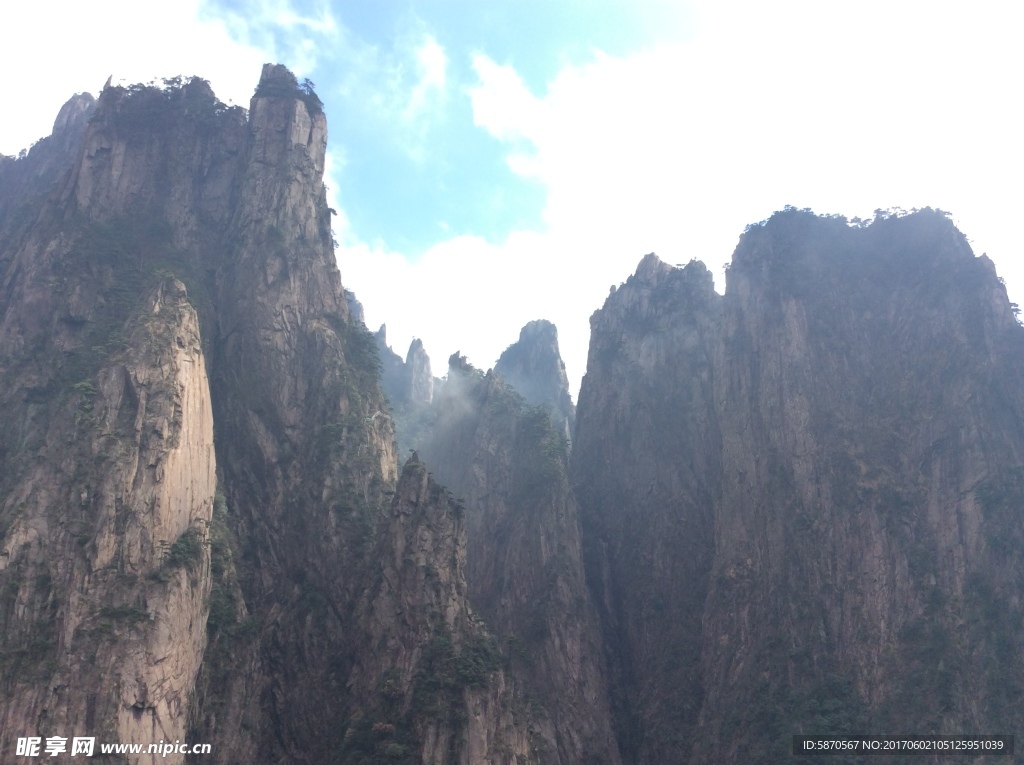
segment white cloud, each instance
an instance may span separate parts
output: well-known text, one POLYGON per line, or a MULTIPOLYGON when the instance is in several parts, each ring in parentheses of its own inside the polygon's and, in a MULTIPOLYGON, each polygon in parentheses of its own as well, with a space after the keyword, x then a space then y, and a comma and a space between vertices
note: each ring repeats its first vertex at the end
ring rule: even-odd
POLYGON ((215 15, 210 8, 202 14, 224 25, 234 39, 246 45, 270 52, 274 61, 285 64, 300 78, 309 75, 323 59, 329 57, 336 46, 342 43, 347 31, 336 21, 327 2, 320 2, 314 13, 304 14, 297 11, 290 0, 249 0, 240 12, 217 7, 215 15))
POLYGON ((44 22, 38 3, 13 3, 4 13, 5 36, 0 51, 0 72, 26 72, 20 80, 5 76, 1 97, 19 117, 0 123, 0 152, 12 154, 50 132, 52 121, 63 102, 75 92, 98 92, 111 74, 115 83, 147 82, 164 77, 197 75, 209 80, 220 99, 247 107, 264 62, 284 63, 300 78, 307 75, 339 46, 346 33, 324 1, 311 13, 298 13, 292 0, 249 0, 242 11, 214 10, 203 0, 183 0, 169 5, 116 0, 96 0, 87 3, 60 0, 47 8, 44 22))
POLYGON ((536 120, 543 103, 531 93, 513 67, 499 65, 482 53, 472 55, 472 67, 478 78, 478 84, 466 90, 473 104, 474 124, 486 130, 499 139, 508 141, 522 139, 533 140, 537 131, 536 120))
MULTIPOLYGON (((433 130, 444 121, 448 97, 448 58, 445 50, 422 22, 412 17, 395 36, 390 48, 371 43, 343 30, 342 38, 321 66, 330 76, 335 92, 344 99, 344 108, 358 111, 360 117, 391 136, 394 143, 416 162, 424 159, 433 130)), ((322 97, 331 98, 327 92, 321 92, 322 97)))
POLYGON ((570 377, 576 383, 584 371, 590 313, 602 304, 610 284, 624 281, 644 253, 654 250, 669 263, 701 258, 719 278, 743 227, 788 204, 867 218, 876 207, 938 207, 949 210, 980 252, 987 251, 1022 304, 1024 286, 1017 218, 1024 201, 1019 181, 1024 168, 1014 94, 1019 93, 1024 51, 1015 41, 1022 12, 991 4, 970 15, 943 3, 798 3, 698 3, 700 25, 691 39, 619 58, 596 52, 590 63, 564 67, 541 94, 531 93, 515 70, 478 52, 471 61, 479 82, 469 90, 476 124, 507 144, 511 171, 542 181, 548 193, 543 231, 514 233, 500 245, 465 238, 437 245, 415 263, 379 252, 349 250, 342 258, 343 278, 361 294, 373 321, 386 320, 399 353, 415 334, 438 359, 461 347, 478 366, 489 366, 527 320, 543 317, 556 321, 570 377))
POLYGON ((446 76, 448 60, 444 50, 431 35, 426 35, 422 42, 415 50, 415 58, 420 79, 413 85, 402 117, 408 122, 421 119, 430 108, 432 99, 443 99, 445 94, 446 76))
POLYGON ((52 122, 63 102, 77 91, 97 94, 111 74, 115 81, 146 82, 155 78, 198 75, 208 79, 221 99, 247 106, 259 77, 261 66, 274 54, 255 43, 237 43, 222 20, 200 18, 201 0, 183 0, 168 6, 122 0, 96 0, 92 2, 60 2, 46 6, 47 21, 41 21, 38 3, 13 3, 4 9, 4 43, 0 47, 0 72, 22 72, 20 79, 5 74, 1 96, 5 107, 5 119, 0 122, 0 153, 13 154, 51 132, 52 122))
MULTIPOLYGON (((1005 3, 885 2, 829 3, 795 0, 769 4, 702 1, 693 5, 698 27, 682 30, 680 39, 621 58, 595 52, 590 62, 563 67, 542 92, 531 92, 515 69, 478 52, 471 60, 478 82, 468 90, 476 124, 506 145, 510 170, 542 183, 547 193, 543 225, 496 244, 465 237, 439 244, 415 261, 354 239, 335 197, 343 279, 364 300, 371 322, 387 321, 400 352, 413 336, 421 336, 438 364, 457 348, 487 367, 529 319, 545 317, 557 322, 570 376, 577 382, 584 370, 589 316, 603 302, 609 285, 626 279, 643 253, 654 250, 670 263, 701 257, 718 276, 744 226, 787 204, 866 217, 877 207, 934 205, 951 211, 965 233, 995 260, 1016 301, 1024 304, 1024 268, 1017 220, 1023 205, 1024 147, 1018 104, 1024 55, 1019 39, 1024 7, 1005 3)), ((97 92, 109 75, 130 82, 180 74, 205 76, 221 98, 247 105, 264 61, 281 60, 302 76, 334 66, 343 92, 415 157, 426 151, 452 97, 449 54, 425 25, 412 17, 387 50, 355 37, 322 5, 303 15, 288 0, 253 0, 246 13, 213 17, 201 0, 159 6, 122 0, 48 5, 55 23, 40 23, 39 4, 15 3, 5 10, 5 42, 0 48, 0 72, 26 72, 22 79, 4 78, 2 97, 8 118, 0 122, 0 152, 12 154, 47 133, 63 100, 78 90, 97 92)), ((343 176, 344 147, 332 144, 328 184, 343 176)))
MULTIPOLYGON (((403 357, 413 337, 422 338, 437 375, 445 374, 447 357, 458 350, 479 367, 490 368, 502 350, 517 339, 521 326, 531 319, 548 318, 556 322, 561 333, 578 337, 587 331, 589 312, 581 312, 578 301, 572 298, 576 291, 593 294, 595 289, 607 294, 607 274, 580 272, 578 259, 564 257, 559 241, 537 232, 517 232, 498 246, 477 237, 461 236, 438 244, 413 261, 397 253, 360 243, 342 245, 338 254, 344 282, 363 302, 371 330, 386 322, 390 344, 403 357)), ((577 373, 582 372, 583 357, 577 352, 567 359, 577 373)), ((616 270, 624 277, 635 264, 623 261, 616 270)))

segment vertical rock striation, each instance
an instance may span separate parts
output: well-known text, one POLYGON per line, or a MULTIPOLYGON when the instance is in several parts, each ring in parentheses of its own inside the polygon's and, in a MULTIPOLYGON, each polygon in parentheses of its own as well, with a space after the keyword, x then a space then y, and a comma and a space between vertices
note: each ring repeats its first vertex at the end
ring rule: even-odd
POLYGON ((438 476, 464 502, 468 543, 466 569, 470 602, 501 641, 511 663, 509 674, 535 702, 533 731, 544 763, 618 763, 618 755, 610 730, 607 694, 596 616, 586 593, 577 507, 567 477, 568 444, 564 436, 554 428, 545 409, 531 408, 495 374, 481 374, 456 353, 450 358, 447 378, 431 408, 420 452, 438 476))
POLYGON ((404 468, 393 499, 387 524, 382 526, 374 552, 375 583, 365 593, 359 605, 358 658, 348 684, 354 705, 341 753, 351 762, 383 752, 396 758, 416 751, 416 761, 432 765, 491 763, 495 765, 522 765, 539 762, 526 721, 530 714, 525 699, 517 698, 505 678, 506 664, 497 643, 470 609, 464 575, 466 544, 462 508, 443 487, 433 481, 415 452, 404 468))
POLYGON ((712 505, 721 477, 721 437, 714 407, 713 351, 721 313, 721 298, 714 292, 711 274, 697 261, 676 270, 647 254, 633 275, 591 319, 592 334, 587 373, 582 383, 573 458, 573 483, 581 510, 588 580, 600 613, 611 676, 616 734, 626 763, 686 762, 705 692, 701 664, 703 610, 714 548, 712 505))
POLYGON ((1024 338, 989 260, 975 257, 963 236, 939 212, 925 211, 902 218, 879 219, 863 230, 797 211, 779 215, 742 238, 729 273, 729 293, 734 296, 717 362, 725 473, 716 518, 716 557, 705 617, 705 674, 709 691, 694 759, 744 758, 774 739, 778 748, 792 720, 810 728, 808 708, 827 708, 826 726, 903 732, 1014 729, 1022 722, 1012 701, 1024 680, 1019 639, 1022 562, 1006 548, 1024 535, 1015 485, 1024 455, 1021 385, 1024 373, 1024 338), (737 700, 750 702, 738 713, 737 700))
MULTIPOLYGON (((80 97, 61 112, 54 136, 81 129, 76 157, 63 171, 46 173, 19 207, 3 189, 15 234, 5 240, 0 347, 5 423, 21 436, 3 448, 2 510, 4 674, 3 736, 84 731, 113 741, 214 740, 214 762, 316 761, 337 748, 344 703, 349 657, 344 646, 384 493, 397 477, 392 427, 383 410, 373 338, 350 317, 334 260, 322 175, 327 127, 318 100, 284 68, 267 65, 249 112, 220 104, 202 79, 104 90, 86 127, 90 104, 80 97), (217 429, 215 478, 212 422, 217 429)), ((1 169, 5 179, 26 177, 27 157, 1 169)))
POLYGON ((558 347, 557 330, 553 323, 543 320, 528 322, 522 329, 518 342, 508 347, 499 358, 493 370, 499 375, 532 405, 546 407, 556 428, 567 440, 571 440, 576 413, 568 388, 568 380, 558 347))
MULTIPOLYGON (((302 91, 286 68, 267 65, 250 107, 245 156, 234 207, 223 240, 228 254, 214 275, 216 330, 212 388, 229 537, 238 556, 237 581, 247 620, 244 631, 228 620, 217 661, 210 661, 197 735, 222 740, 224 761, 322 760, 336 751, 343 718, 351 611, 363 588, 364 559, 384 493, 397 477, 392 432, 378 383, 373 339, 360 322, 352 322, 335 263, 323 179, 327 123, 315 95, 302 91)), ((235 593, 235 584, 224 580, 223 590, 235 593)))
MULTIPOLYGON (((13 753, 16 736, 98 736, 101 740, 145 744, 186 739, 189 705, 206 642, 210 556, 205 544, 216 484, 211 401, 197 319, 180 282, 168 279, 146 297, 141 308, 120 327, 125 343, 98 355, 97 370, 60 362, 71 354, 54 351, 38 376, 4 364, 4 430, 18 435, 5 450, 0 557, 2 641, 0 648, 0 750, 13 753)), ((180 754, 165 761, 182 762, 180 754)))
POLYGON ((975 257, 961 234, 939 213, 928 210, 854 229, 842 221, 790 209, 747 231, 736 250, 724 299, 711 292, 710 277, 699 263, 675 271, 649 257, 594 317, 590 360, 580 402, 573 475, 581 505, 590 584, 599 602, 613 669, 619 739, 627 762, 777 762, 787 756, 792 733, 942 733, 1015 729, 1021 722, 1015 699, 1024 679, 1020 647, 1022 572, 1017 550, 1024 531, 1018 480, 1024 454, 1021 389, 1024 372, 1024 338, 989 260, 975 257))

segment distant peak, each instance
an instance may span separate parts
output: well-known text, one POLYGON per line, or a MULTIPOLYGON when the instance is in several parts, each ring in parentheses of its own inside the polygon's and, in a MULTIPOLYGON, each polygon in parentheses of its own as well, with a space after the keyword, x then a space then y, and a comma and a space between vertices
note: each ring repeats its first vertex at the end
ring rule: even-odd
POLYGON ((511 345, 502 353, 493 369, 502 379, 516 390, 530 403, 548 409, 556 425, 569 440, 575 419, 575 410, 568 392, 568 381, 559 350, 556 325, 546 320, 536 320, 528 323, 521 330, 518 342, 511 345))
POLYGON ((540 319, 526 323, 521 330, 519 340, 521 342, 532 342, 541 341, 554 343, 557 348, 557 327, 551 322, 544 319, 540 319))
POLYGON ((457 351, 449 357, 448 364, 448 370, 449 376, 454 373, 470 374, 476 370, 468 360, 466 356, 457 351))
POLYGON ((347 289, 343 289, 343 293, 348 307, 350 316, 355 323, 365 325, 365 312, 363 306, 352 291, 347 289))
POLYGON ((636 278, 642 281, 647 282, 655 281, 658 277, 671 271, 672 267, 665 263, 654 253, 649 253, 643 257, 637 267, 635 274, 636 278))
POLYGON ((53 124, 52 134, 55 135, 68 129, 83 126, 90 116, 96 105, 96 99, 89 93, 77 93, 67 100, 61 108, 53 124))
POLYGON ((433 376, 429 357, 420 338, 415 338, 410 345, 405 362, 405 392, 408 399, 411 403, 424 406, 430 404, 433 398, 433 376))
POLYGON ((298 90, 298 81, 294 74, 285 66, 279 64, 265 63, 263 66, 259 83, 257 87, 257 95, 261 89, 270 88, 285 88, 293 91, 298 90))

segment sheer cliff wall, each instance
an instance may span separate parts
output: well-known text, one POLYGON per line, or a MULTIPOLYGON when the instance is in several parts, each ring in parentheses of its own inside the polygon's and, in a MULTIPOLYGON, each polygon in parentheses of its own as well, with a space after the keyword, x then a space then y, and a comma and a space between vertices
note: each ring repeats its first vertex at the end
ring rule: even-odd
MULTIPOLYGON (((103 742, 199 741, 214 746, 208 761, 226 763, 361 761, 368 750, 349 746, 374 696, 363 681, 379 684, 398 659, 373 653, 366 595, 380 584, 375 552, 399 541, 389 537, 398 475, 391 418, 386 414, 374 337, 350 313, 336 267, 323 182, 326 124, 320 100, 282 67, 267 64, 248 111, 222 105, 202 79, 165 81, 164 86, 106 87, 96 103, 80 95, 66 105, 52 135, 21 159, 0 162, 0 378, 0 426, 15 436, 0 445, 0 749, 14 752, 14 736, 91 735, 103 742)), ((489 661, 431 706, 401 709, 363 744, 390 762, 468 762, 489 751, 494 763, 533 763, 528 727, 511 715, 511 698, 502 690, 501 661, 488 653, 489 661)), ((430 663, 434 624, 425 617, 391 638, 413 647, 403 666, 420 685, 446 679, 442 659, 430 663)), ((420 561, 457 590, 466 585, 444 538, 421 540, 420 561)), ((468 612, 446 627, 452 661, 491 639, 468 612)), ((403 602, 428 600, 428 589, 402 593, 403 602)))
POLYGON ((791 209, 747 230, 736 250, 724 298, 715 295, 702 265, 671 269, 650 256, 594 317, 590 360, 580 399, 573 467, 581 511, 590 585, 600 608, 613 674, 617 729, 626 762, 777 762, 786 758, 792 733, 1005 731, 1019 727, 1021 591, 1020 541, 1024 532, 1019 477, 1024 453, 1021 387, 1024 336, 989 259, 974 256, 964 238, 942 214, 928 210, 903 217, 881 217, 865 228, 791 209))

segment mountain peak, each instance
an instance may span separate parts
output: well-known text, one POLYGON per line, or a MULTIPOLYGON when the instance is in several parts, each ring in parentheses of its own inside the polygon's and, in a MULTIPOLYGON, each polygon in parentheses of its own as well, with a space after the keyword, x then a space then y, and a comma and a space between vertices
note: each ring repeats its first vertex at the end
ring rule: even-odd
POLYGON ((433 397, 433 378, 429 357, 421 340, 417 338, 411 342, 406 358, 405 365, 407 380, 407 393, 409 402, 415 405, 425 406, 429 404, 433 397))
POLYGON ((635 278, 643 282, 653 283, 658 280, 661 276, 670 272, 673 269, 652 252, 644 256, 638 264, 635 274, 635 278))
POLYGON ((289 88, 293 90, 298 90, 298 82, 296 76, 285 66, 280 64, 266 63, 263 66, 260 79, 257 87, 257 91, 269 88, 289 88))
POLYGON ((504 351, 495 366, 495 372, 522 395, 530 404, 548 409, 554 424, 569 439, 575 420, 575 410, 568 388, 568 380, 559 350, 556 325, 546 320, 537 320, 527 323, 521 330, 519 340, 504 351))
POLYGON ((530 321, 521 328, 519 342, 538 341, 549 341, 557 344, 557 327, 550 321, 543 319, 530 321))
POLYGON ((307 79, 300 83, 292 72, 285 65, 266 63, 263 67, 260 80, 252 99, 253 107, 258 99, 270 98, 281 99, 296 99, 304 101, 310 116, 323 115, 323 104, 314 91, 312 83, 307 79))
POLYGON ((91 94, 87 93, 77 93, 67 100, 61 108, 53 124, 52 135, 57 135, 68 130, 83 130, 96 105, 96 100, 91 94))

